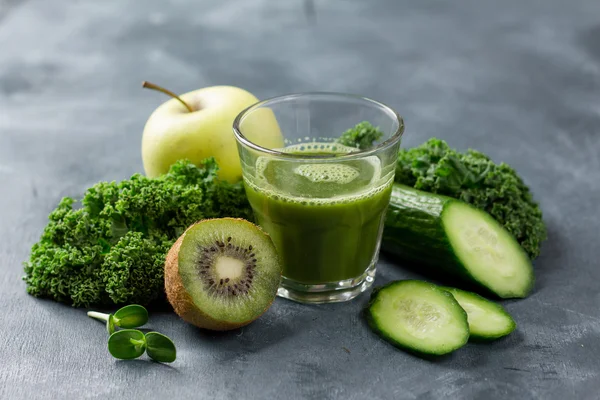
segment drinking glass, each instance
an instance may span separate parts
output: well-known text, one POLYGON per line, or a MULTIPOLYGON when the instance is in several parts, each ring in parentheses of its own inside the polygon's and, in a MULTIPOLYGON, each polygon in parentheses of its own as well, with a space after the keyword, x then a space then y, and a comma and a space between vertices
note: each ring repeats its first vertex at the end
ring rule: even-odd
MULTIPOLYGON (((282 282, 278 292, 279 296, 305 303, 324 303, 350 300, 366 290, 374 281, 385 214, 389 201, 399 146, 404 127, 403 119, 388 106, 364 97, 335 93, 302 93, 277 97, 257 103, 240 113, 234 121, 233 129, 238 145, 244 185, 258 224, 270 235, 278 251, 283 270, 282 282), (361 149, 342 144, 338 141, 344 132, 365 121, 378 129, 381 136, 373 143, 361 149)), ((360 129, 367 130, 364 123, 360 129)))

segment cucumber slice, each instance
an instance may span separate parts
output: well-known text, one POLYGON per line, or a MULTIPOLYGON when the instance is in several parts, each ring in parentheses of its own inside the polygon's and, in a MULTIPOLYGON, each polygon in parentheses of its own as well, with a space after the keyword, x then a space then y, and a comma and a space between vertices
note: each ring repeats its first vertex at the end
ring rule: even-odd
POLYGON ((451 294, 430 283, 414 280, 395 281, 375 290, 372 295, 366 313, 369 324, 373 330, 393 345, 421 355, 441 355, 449 353, 461 347, 468 341, 469 331, 466 313, 451 294))
POLYGON ((451 293, 467 314, 470 333, 470 338, 477 340, 493 340, 507 335, 514 331, 516 327, 516 323, 503 307, 474 293, 454 288, 446 287, 440 287, 451 293))
POLYGON ((386 219, 382 245, 384 250, 431 267, 433 271, 447 272, 475 283, 502 298, 525 298, 531 291, 534 281, 533 268, 527 255, 515 239, 497 222, 488 214, 463 202, 443 196, 420 191, 402 185, 394 184, 386 219))

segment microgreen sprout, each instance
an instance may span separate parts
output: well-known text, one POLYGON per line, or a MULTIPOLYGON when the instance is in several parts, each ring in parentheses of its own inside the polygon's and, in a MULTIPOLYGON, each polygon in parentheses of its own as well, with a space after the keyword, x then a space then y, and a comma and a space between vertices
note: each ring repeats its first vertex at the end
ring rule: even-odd
POLYGON ((134 359, 139 357, 146 352, 151 359, 160 362, 173 362, 176 358, 176 348, 172 340, 166 336, 157 332, 149 332, 145 334, 139 330, 133 329, 142 326, 148 322, 148 312, 143 306, 137 305, 129 305, 120 309, 113 314, 108 314, 92 311, 87 312, 87 316, 106 322, 107 330, 109 334, 108 345, 108 350, 113 357, 120 359, 134 359))

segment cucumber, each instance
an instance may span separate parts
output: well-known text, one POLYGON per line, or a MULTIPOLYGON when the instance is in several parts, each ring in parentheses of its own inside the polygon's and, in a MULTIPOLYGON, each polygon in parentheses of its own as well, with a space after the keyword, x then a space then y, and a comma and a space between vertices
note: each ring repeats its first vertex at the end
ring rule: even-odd
POLYGON ((461 347, 468 342, 469 331, 467 315, 450 293, 433 284, 415 280, 404 280, 392 282, 373 291, 366 313, 367 319, 371 328, 390 343, 398 347, 420 355, 441 355, 449 353, 461 347))
POLYGON ((471 339, 487 341, 497 339, 507 335, 514 331, 516 327, 516 323, 503 307, 474 293, 454 288, 446 287, 440 287, 453 295, 462 308, 466 311, 467 315, 471 339))
POLYGON ((502 298, 522 298, 527 296, 533 288, 534 280, 533 268, 527 255, 515 239, 497 222, 488 214, 461 201, 447 197, 418 190, 394 183, 389 207, 387 211, 382 241, 382 249, 405 259, 418 262, 428 266, 434 271, 449 273, 472 282, 502 298))

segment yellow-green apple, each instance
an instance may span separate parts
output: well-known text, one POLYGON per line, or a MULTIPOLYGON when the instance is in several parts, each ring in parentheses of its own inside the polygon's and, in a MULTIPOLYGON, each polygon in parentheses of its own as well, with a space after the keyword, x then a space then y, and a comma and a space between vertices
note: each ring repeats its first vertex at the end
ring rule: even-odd
MULTIPOLYGON (((214 86, 196 90, 178 96, 168 90, 144 81, 143 87, 158 90, 173 97, 158 107, 151 115, 144 128, 142 143, 142 156, 145 172, 148 177, 154 177, 166 173, 174 162, 181 159, 188 159, 196 165, 208 157, 214 157, 219 166, 219 178, 233 183, 241 178, 241 167, 232 127, 235 118, 242 110, 259 101, 254 95, 240 88, 229 86, 214 86)), ((245 136, 251 141, 268 148, 278 148, 283 146, 283 140, 276 120, 271 110, 265 109, 257 118, 253 117, 248 129, 244 131, 245 136)))

